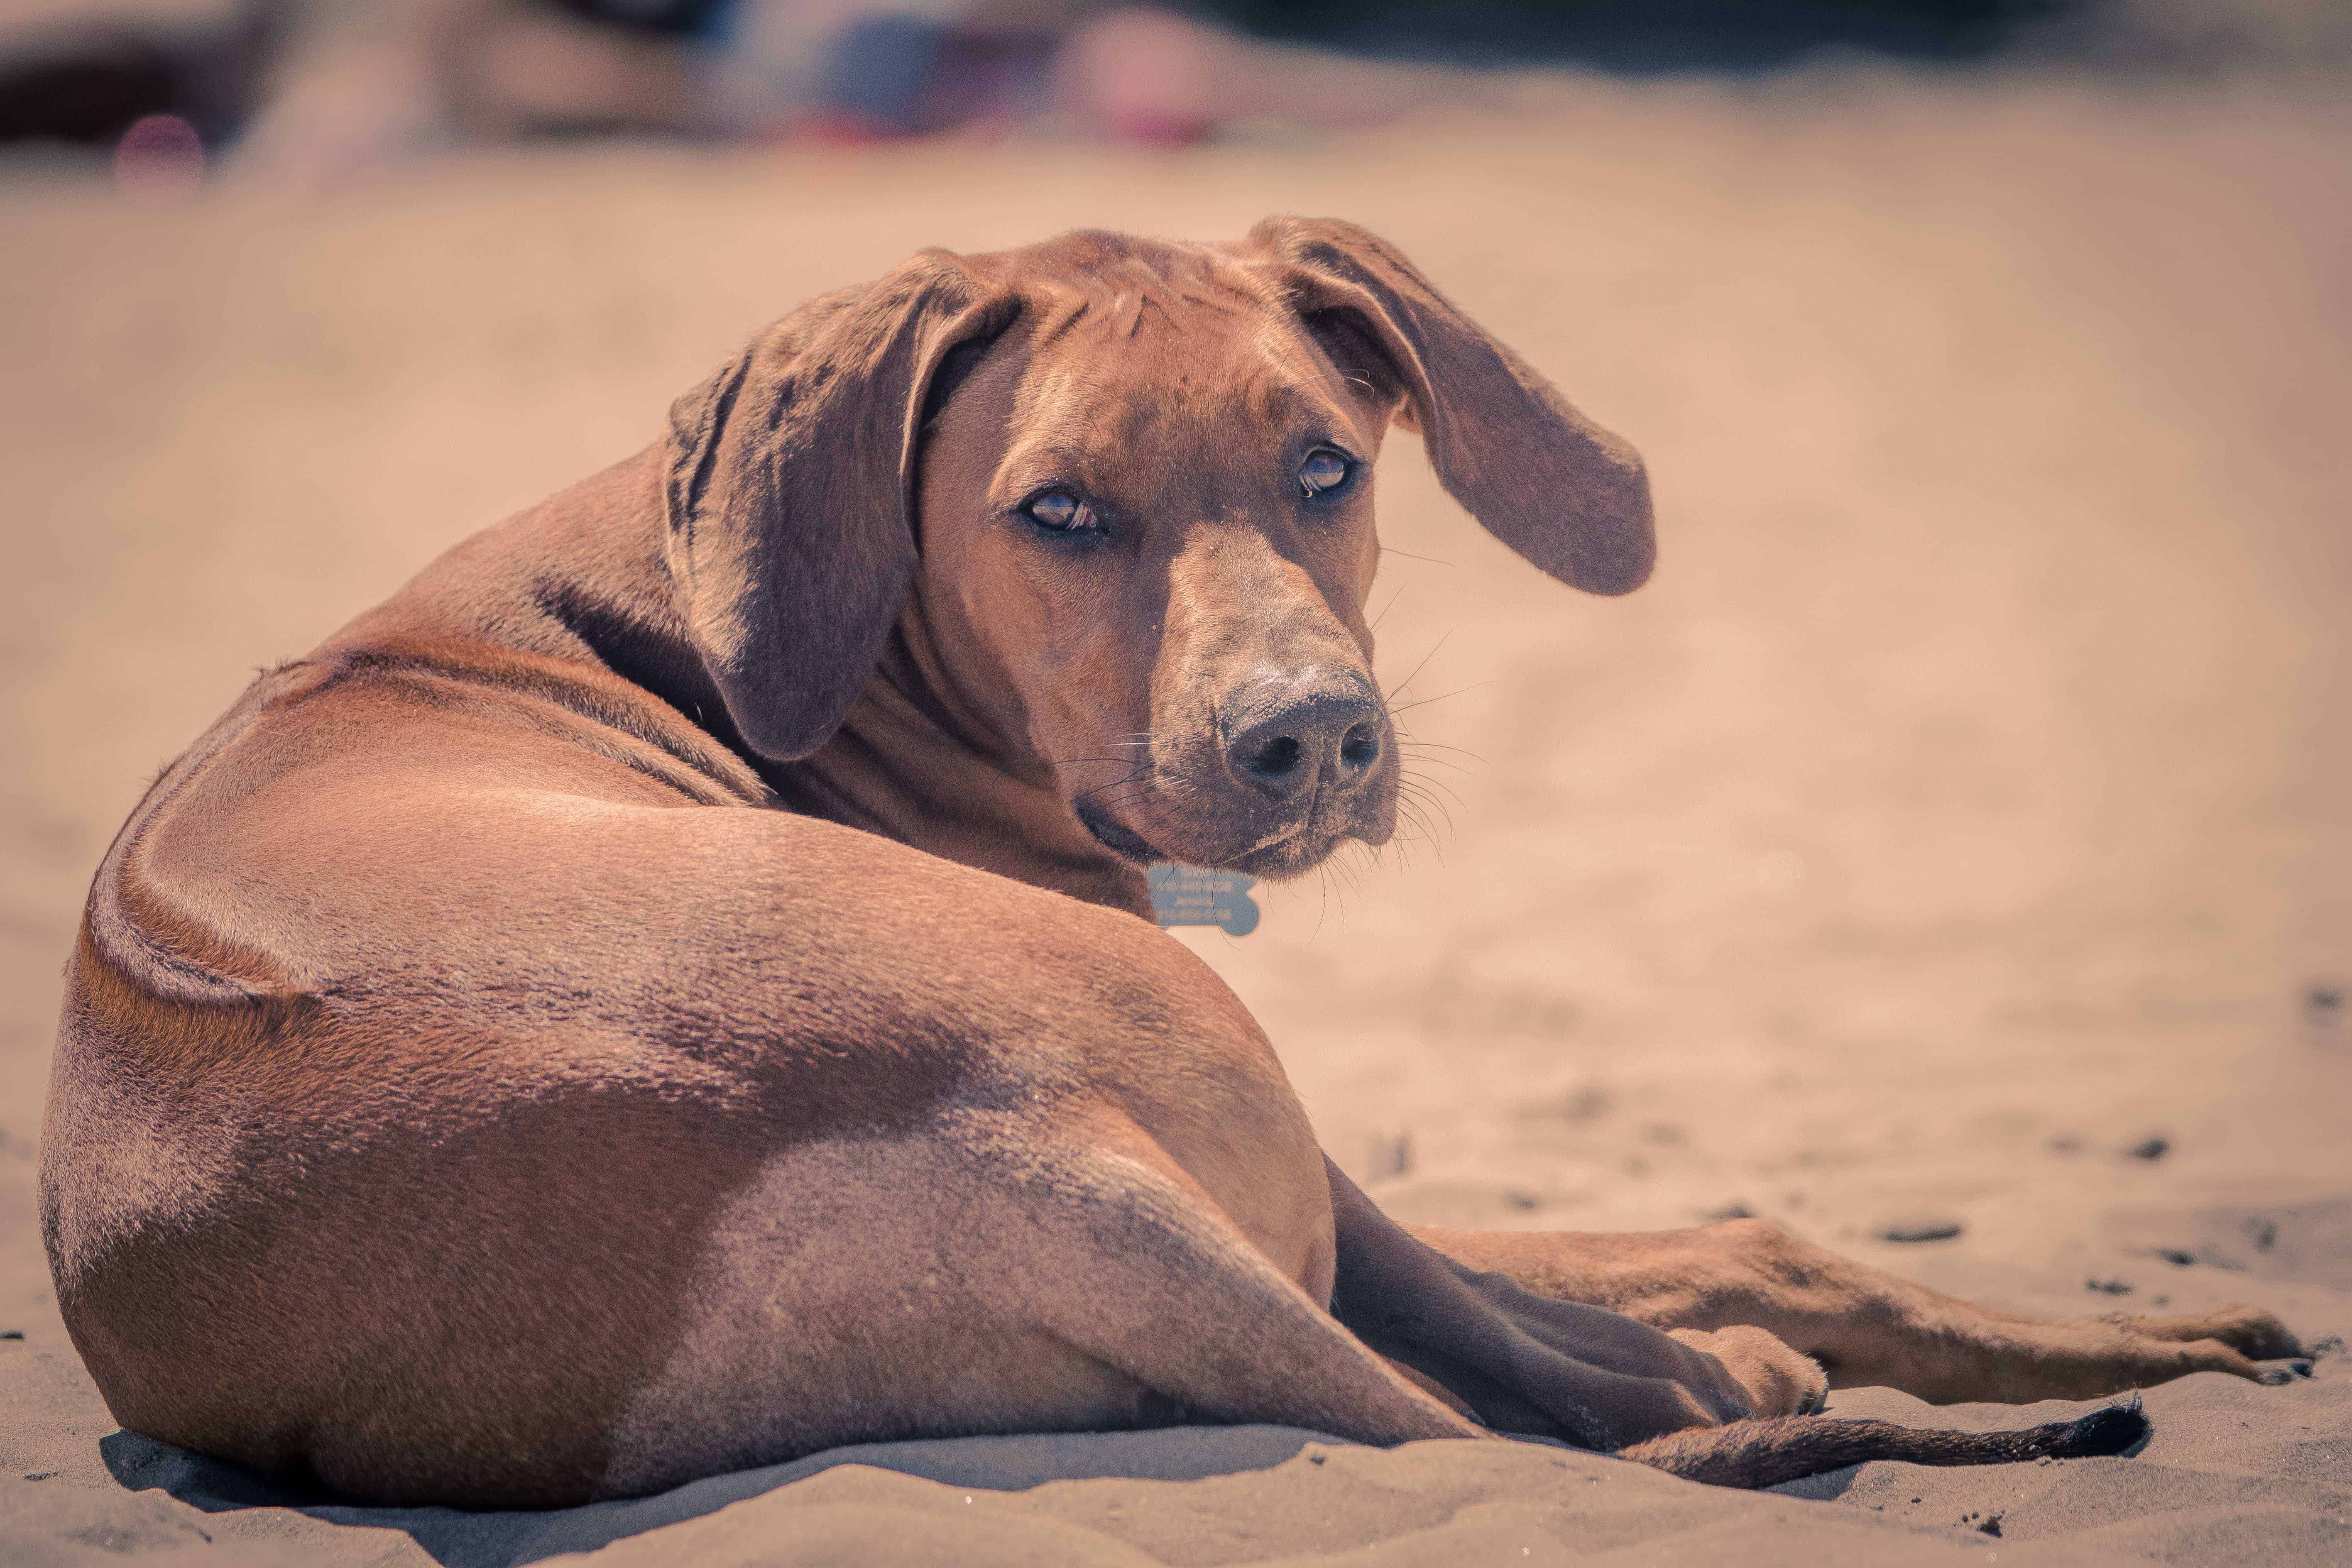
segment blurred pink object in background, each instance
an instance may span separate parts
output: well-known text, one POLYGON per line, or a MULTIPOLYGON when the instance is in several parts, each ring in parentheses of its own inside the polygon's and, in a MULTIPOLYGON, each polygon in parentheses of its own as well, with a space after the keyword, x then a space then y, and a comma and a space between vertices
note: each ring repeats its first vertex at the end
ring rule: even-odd
POLYGON ((203 181, 206 155, 199 133, 188 120, 173 114, 151 114, 135 121, 118 142, 111 163, 115 181, 124 195, 146 204, 176 204, 192 198, 203 181))

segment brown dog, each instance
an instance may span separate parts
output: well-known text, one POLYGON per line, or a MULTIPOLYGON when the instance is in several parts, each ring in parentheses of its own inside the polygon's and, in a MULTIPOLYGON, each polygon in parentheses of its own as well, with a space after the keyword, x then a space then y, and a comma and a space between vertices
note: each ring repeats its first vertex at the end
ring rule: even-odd
POLYGON ((2081 1396, 2301 1353, 2270 1315, 2042 1322, 1964 1306, 1745 1222, 1657 1236, 1481 1235, 1402 1229, 1328 1164, 1264 1037, 1215 977, 1150 923, 1142 862, 1163 858, 1285 876, 1392 826, 1397 753, 1361 610, 1376 563, 1370 469, 1391 420, 1419 428, 1444 485, 1482 523, 1556 578, 1612 595, 1643 581, 1654 550, 1642 465, 1373 237, 1343 223, 1272 220, 1235 246, 1172 246, 1091 233, 974 258, 935 252, 796 311, 676 405, 665 442, 457 549, 309 658, 268 674, 149 794, 100 868, 73 963, 46 1131, 42 1214, 62 1310, 113 1413, 128 1427, 361 1498, 460 1504, 555 1504, 632 1493, 856 1439, 1192 1420, 1286 1422, 1373 1443, 1529 1431, 1744 1485, 1881 1453, 1953 1461, 2118 1446, 2137 1418, 1985 1440, 1805 1418, 1830 1378, 1950 1400, 2081 1396))

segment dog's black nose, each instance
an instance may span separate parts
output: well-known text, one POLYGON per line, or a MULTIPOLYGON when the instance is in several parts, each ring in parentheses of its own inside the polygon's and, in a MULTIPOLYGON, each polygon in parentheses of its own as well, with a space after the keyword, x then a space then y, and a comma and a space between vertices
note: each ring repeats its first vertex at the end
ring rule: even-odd
POLYGON ((1290 683, 1257 685, 1229 710, 1225 726, 1228 767, 1238 780, 1280 801, 1310 795, 1322 780, 1344 790, 1369 777, 1383 749, 1382 711, 1374 691, 1358 677, 1335 675, 1309 678, 1290 683))

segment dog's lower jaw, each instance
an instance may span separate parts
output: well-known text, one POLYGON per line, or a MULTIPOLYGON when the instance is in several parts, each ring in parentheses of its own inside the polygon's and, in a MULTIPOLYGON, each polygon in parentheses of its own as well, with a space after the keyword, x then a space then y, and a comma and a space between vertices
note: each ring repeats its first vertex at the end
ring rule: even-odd
POLYGON ((1139 835, 1118 821, 1105 809, 1091 799, 1081 799, 1074 804, 1074 809, 1080 822, 1098 843, 1123 859, 1137 865, 1147 865, 1166 858, 1139 835))
POLYGON ((1265 880, 1282 881, 1300 877, 1322 865, 1345 843, 1359 836, 1341 829, 1321 832, 1306 826, 1270 843, 1262 843, 1243 853, 1219 863, 1225 868, 1265 880))
POLYGON ((1195 857, 1159 849, 1091 804, 1077 807, 1079 818, 1097 841, 1123 859, 1139 866, 1171 860, 1234 871, 1261 879, 1283 881, 1305 875, 1328 860, 1341 846, 1359 836, 1344 830, 1317 831, 1306 823, 1238 852, 1195 857))
POLYGON ((1303 810, 1273 821, 1250 809, 1246 799, 1232 813, 1217 813, 1214 799, 1181 787, 1166 795, 1149 787, 1129 793, 1127 805, 1141 798, 1143 813, 1153 824, 1150 838, 1090 791, 1072 797, 1069 808, 1094 840, 1119 858, 1137 867, 1168 861, 1230 870, 1269 880, 1288 880, 1316 869, 1351 839, 1377 847, 1394 837, 1395 816, 1392 790, 1320 794, 1303 810), (1205 823, 1188 820, 1197 813, 1208 819, 1205 823))
POLYGON ((1290 827, 1264 837, 1245 848, 1232 852, 1214 862, 1222 867, 1266 880, 1284 881, 1301 877, 1325 864, 1344 846, 1352 840, 1375 848, 1389 842, 1394 833, 1394 807, 1375 798, 1345 800, 1335 807, 1322 801, 1290 827))

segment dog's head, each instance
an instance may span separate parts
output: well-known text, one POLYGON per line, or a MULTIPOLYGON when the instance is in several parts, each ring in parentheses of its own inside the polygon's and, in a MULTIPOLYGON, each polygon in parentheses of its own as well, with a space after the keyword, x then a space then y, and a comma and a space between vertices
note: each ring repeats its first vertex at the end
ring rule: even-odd
POLYGON ((1395 731, 1372 671, 1365 605, 1377 563, 1372 469, 1391 421, 1420 430, 1442 483, 1486 527, 1555 578, 1599 594, 1629 592, 1648 575, 1654 551, 1647 483, 1633 449, 1578 415, 1543 378, 1453 307, 1387 244, 1346 223, 1274 218, 1235 246, 1182 246, 1084 232, 1019 250, 970 258, 925 252, 875 284, 819 299, 777 325, 673 409, 667 489, 670 563, 697 645, 745 740, 779 761, 807 755, 832 735, 881 657, 893 626, 957 720, 1011 765, 1047 775, 1096 839, 1130 860, 1174 859, 1281 878, 1312 868, 1348 837, 1383 843, 1393 830, 1398 773, 1395 731))

